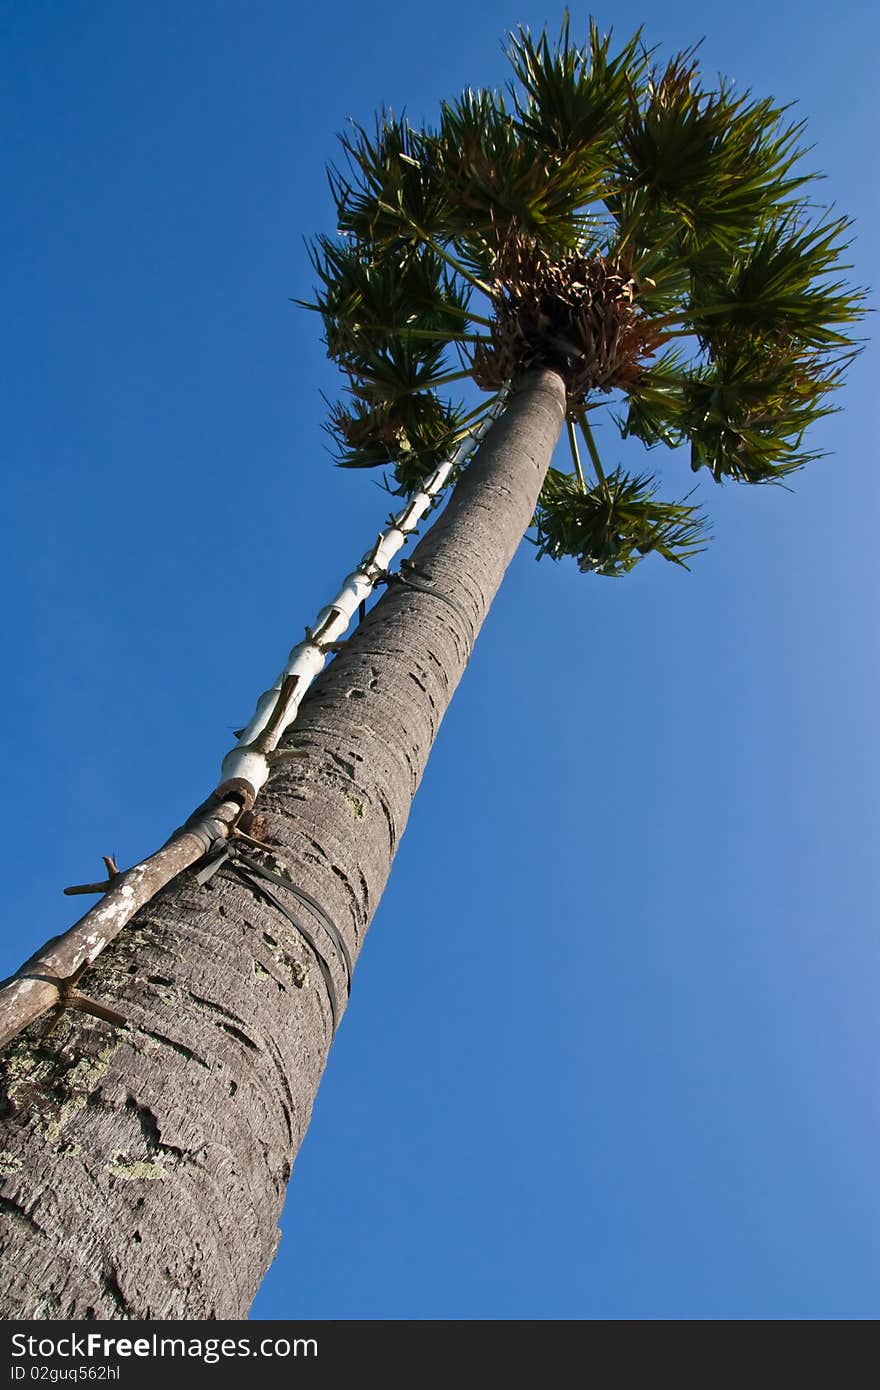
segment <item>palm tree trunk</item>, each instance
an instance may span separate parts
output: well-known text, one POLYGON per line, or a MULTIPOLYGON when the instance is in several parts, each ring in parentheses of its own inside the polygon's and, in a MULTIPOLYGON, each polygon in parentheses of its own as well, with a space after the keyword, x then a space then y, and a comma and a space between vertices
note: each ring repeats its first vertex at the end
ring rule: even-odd
POLYGON ((277 1222, 293 1160, 304 1134, 348 984, 347 956, 353 963, 382 892, 441 718, 465 668, 476 635, 530 518, 565 415, 565 387, 556 372, 530 372, 414 555, 409 584, 392 585, 314 687, 285 743, 303 755, 277 762, 248 833, 271 847, 270 855, 243 838, 241 867, 260 865, 278 877, 242 876, 233 857, 201 885, 190 871, 146 906, 89 970, 88 994, 127 1018, 124 1028, 68 1012, 44 1041, 36 1024, 4 1053, 6 1093, 0 1125, 0 1166, 5 1318, 233 1318, 245 1315, 278 1244, 277 1222), (306 896, 285 887, 286 875, 306 896))

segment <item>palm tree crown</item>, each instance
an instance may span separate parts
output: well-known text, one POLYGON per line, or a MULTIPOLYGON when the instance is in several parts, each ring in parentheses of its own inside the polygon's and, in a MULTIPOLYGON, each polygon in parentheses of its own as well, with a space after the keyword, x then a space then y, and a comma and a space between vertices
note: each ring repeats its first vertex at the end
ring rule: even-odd
POLYGON ((451 399, 444 389, 467 379, 491 394, 532 366, 551 366, 564 378, 573 473, 550 468, 533 522, 539 554, 575 557, 583 571, 621 575, 652 550, 681 565, 703 546, 707 524, 691 500, 661 501, 655 476, 602 465, 591 424, 592 413, 604 407, 621 433, 648 447, 689 445, 691 468, 748 483, 780 482, 813 456, 802 443, 807 426, 830 411, 829 395, 856 349, 849 329, 861 316, 863 295, 839 281, 849 222, 815 206, 807 196, 817 175, 800 171, 802 126, 771 100, 756 101, 724 82, 704 88, 693 50, 659 67, 638 34, 616 52, 591 21, 586 44, 574 43, 566 17, 557 43, 520 28, 507 47, 514 75, 506 91, 471 90, 442 107, 437 128, 420 130, 389 112, 343 136, 344 167, 329 171, 339 235, 318 237, 312 249, 327 348, 347 378, 347 401, 332 407, 329 426, 343 467, 391 466, 396 493, 411 494, 491 404, 451 399), (582 464, 579 435, 591 467, 582 464))

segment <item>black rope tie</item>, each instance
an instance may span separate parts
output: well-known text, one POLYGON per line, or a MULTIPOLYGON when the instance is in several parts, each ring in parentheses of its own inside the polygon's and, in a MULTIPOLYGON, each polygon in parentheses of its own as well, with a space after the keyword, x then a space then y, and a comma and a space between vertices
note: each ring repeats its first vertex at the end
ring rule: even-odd
POLYGON ((350 992, 353 963, 343 936, 333 921, 319 902, 305 890, 295 884, 286 876, 278 873, 251 859, 242 859, 241 850, 236 850, 236 867, 241 867, 243 863, 249 872, 259 877, 284 888, 306 906, 310 908, 320 921, 326 932, 333 942, 344 963, 346 976, 347 992, 350 992))
POLYGON ((224 853, 197 876, 197 881, 203 882, 222 867, 246 883, 253 891, 262 896, 280 912, 309 946, 315 957, 327 988, 333 1032, 337 1029, 340 1012, 339 1000, 330 965, 312 932, 290 909, 269 885, 279 886, 314 913, 332 943, 343 966, 345 975, 346 999, 350 994, 353 965, 350 953, 341 932, 317 900, 286 877, 243 855, 237 845, 234 851, 227 845, 224 853))
MULTIPOLYGON (((463 622, 473 644, 476 638, 473 620, 458 601, 413 577, 414 563, 405 561, 401 565, 400 571, 387 576, 385 582, 390 587, 415 590, 430 596, 447 605, 463 622)), ((426 574, 425 578, 430 579, 432 576, 426 574)))

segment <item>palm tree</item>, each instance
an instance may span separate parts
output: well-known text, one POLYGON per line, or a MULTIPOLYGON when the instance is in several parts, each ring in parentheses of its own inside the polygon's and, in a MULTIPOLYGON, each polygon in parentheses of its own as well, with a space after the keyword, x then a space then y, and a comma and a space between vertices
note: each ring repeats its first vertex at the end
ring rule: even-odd
POLYGON ((809 205, 810 176, 799 171, 801 128, 771 101, 703 87, 693 52, 657 67, 638 35, 615 52, 592 24, 585 44, 572 41, 567 21, 556 44, 521 29, 510 43, 511 92, 471 91, 443 106, 437 128, 420 130, 388 113, 344 137, 345 164, 331 173, 339 234, 315 241, 316 299, 330 353, 344 373, 347 395, 328 418, 344 466, 389 468, 389 489, 408 500, 388 530, 402 537, 452 472, 455 492, 397 576, 386 571, 392 547, 373 546, 297 649, 227 759, 216 795, 155 858, 121 876, 110 862, 103 903, 0 990, 0 1017, 7 1018, 2 1156, 6 1317, 235 1317, 244 1314, 277 1247, 277 1216, 359 955, 438 727, 511 556, 530 528, 540 556, 573 557, 584 572, 621 576, 651 552, 684 567, 706 543, 706 525, 691 493, 666 501, 654 476, 600 457, 591 419, 600 410, 648 450, 689 448, 691 469, 749 484, 781 482, 812 457, 802 441, 850 360, 862 296, 839 281, 848 223, 809 205), (389 586, 303 699, 357 604, 381 580, 389 586), (510 399, 467 468, 463 441, 486 424, 509 382, 510 399), (550 467, 563 431, 572 468, 550 467), (461 401, 445 390, 467 381, 461 401))

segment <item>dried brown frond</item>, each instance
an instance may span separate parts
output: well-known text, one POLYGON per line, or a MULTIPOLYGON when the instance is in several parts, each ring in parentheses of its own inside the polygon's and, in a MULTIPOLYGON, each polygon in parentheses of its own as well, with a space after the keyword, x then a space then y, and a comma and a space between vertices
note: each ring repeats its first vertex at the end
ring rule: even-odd
POLYGON ((392 447, 398 444, 401 431, 400 424, 382 416, 381 412, 375 411, 368 413, 353 413, 338 403, 330 408, 330 424, 333 431, 347 444, 353 448, 362 448, 368 445, 392 447))
POLYGON ((473 373, 476 384, 491 391, 529 367, 548 365, 559 371, 566 381, 570 409, 578 411, 592 392, 629 386, 640 377, 643 361, 663 342, 663 334, 637 307, 638 282, 624 267, 596 253, 588 256, 577 253, 554 257, 530 240, 512 234, 507 237, 496 258, 494 321, 491 344, 480 344, 474 352, 473 373))

